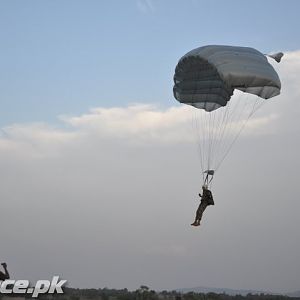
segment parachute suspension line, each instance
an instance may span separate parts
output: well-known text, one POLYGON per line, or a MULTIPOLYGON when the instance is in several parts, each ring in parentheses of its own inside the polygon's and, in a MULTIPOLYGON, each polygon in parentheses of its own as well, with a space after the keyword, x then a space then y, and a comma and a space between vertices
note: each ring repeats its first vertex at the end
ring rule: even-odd
POLYGON ((214 126, 215 130, 213 134, 213 138, 212 145, 213 152, 212 156, 214 159, 215 155, 215 152, 218 141, 220 134, 221 130, 221 126, 222 118, 221 118, 223 114, 219 114, 218 112, 213 112, 214 115, 214 119, 215 117, 216 121, 214 121, 214 126))
POLYGON ((215 130, 215 116, 214 111, 209 113, 209 157, 208 170, 210 170, 212 168, 213 164, 213 158, 214 160, 213 153, 213 147, 215 135, 214 136, 215 130))
POLYGON ((241 94, 239 94, 239 95, 236 100, 234 97, 231 101, 230 100, 232 109, 231 108, 228 110, 228 114, 227 125, 226 129, 224 133, 224 142, 228 141, 228 138, 233 134, 234 130, 233 126, 237 126, 237 124, 241 117, 243 109, 245 108, 245 104, 248 96, 247 94, 245 101, 241 101, 241 94))
POLYGON ((207 160, 207 170, 209 170, 211 166, 211 148, 212 132, 212 126, 213 128, 212 121, 212 115, 209 111, 209 113, 207 113, 208 126, 208 130, 207 147, 207 151, 208 155, 207 160))
POLYGON ((208 168, 207 164, 208 160, 207 158, 208 152, 207 146, 208 134, 208 126, 207 122, 208 117, 207 114, 209 114, 205 111, 201 111, 200 114, 201 122, 199 127, 202 128, 202 135, 201 140, 203 149, 204 157, 203 155, 204 163, 204 169, 203 171, 208 168))
POLYGON ((198 156, 200 159, 201 171, 203 183, 205 180, 205 176, 204 171, 206 170, 206 166, 207 158, 206 151, 207 149, 205 148, 206 144, 207 136, 207 119, 206 112, 205 112, 201 110, 195 109, 193 114, 195 123, 195 128, 196 132, 195 132, 198 148, 199 149, 198 156))
POLYGON ((210 165, 210 138, 211 134, 210 130, 211 130, 210 122, 211 116, 209 112, 206 112, 206 119, 207 125, 206 123, 207 127, 207 138, 206 142, 207 150, 206 149, 207 157, 207 164, 206 168, 209 169, 210 165))
POLYGON ((199 161, 200 159, 200 165, 202 173, 203 180, 204 182, 204 168, 203 163, 204 165, 203 152, 201 146, 201 142, 199 129, 199 125, 197 121, 197 109, 194 109, 192 113, 192 121, 194 132, 195 134, 198 151, 197 150, 199 161))
POLYGON ((233 146, 251 117, 266 101, 259 102, 260 98, 258 96, 254 99, 250 97, 248 102, 249 94, 244 95, 243 93, 239 93, 235 98, 228 102, 226 106, 211 112, 197 109, 193 110, 192 119, 193 128, 195 132, 198 157, 199 157, 203 183, 212 186, 213 175, 209 174, 204 171, 211 170, 217 171, 230 152, 233 146))
MULTIPOLYGON (((203 174, 203 176, 205 176, 205 170, 209 169, 209 145, 210 127, 209 118, 210 113, 203 110, 201 111, 199 111, 199 126, 202 130, 202 134, 201 138, 203 153, 204 169, 202 170, 203 174)), ((204 182, 205 182, 205 178, 204 177, 204 182)))
POLYGON ((261 108, 265 101, 264 101, 260 103, 259 101, 259 97, 257 96, 254 102, 251 110, 249 114, 245 120, 232 141, 227 149, 227 150, 218 164, 216 168, 216 170, 219 169, 220 166, 227 156, 244 128, 248 122, 249 120, 258 109, 261 108))
POLYGON ((203 110, 199 110, 197 109, 195 113, 195 119, 197 126, 197 132, 199 149, 199 153, 201 154, 203 183, 205 181, 205 177, 204 172, 205 170, 209 169, 211 162, 210 163, 211 157, 211 147, 210 143, 212 139, 213 133, 213 129, 212 122, 213 124, 212 114, 203 110))
POLYGON ((207 114, 209 115, 209 123, 208 127, 209 130, 208 135, 209 133, 208 138, 208 166, 207 170, 210 170, 211 165, 211 161, 212 157, 211 158, 212 150, 212 136, 213 120, 213 114, 211 113, 207 114))
POLYGON ((241 94, 240 94, 234 105, 234 109, 231 111, 228 122, 229 126, 229 128, 225 134, 223 150, 222 152, 225 153, 220 159, 217 166, 216 165, 216 170, 218 169, 229 153, 233 146, 246 124, 249 118, 249 115, 240 126, 239 123, 242 123, 241 122, 243 114, 247 105, 248 98, 248 94, 247 93, 246 98, 242 101, 240 100, 241 96, 241 94), (230 134, 234 137, 230 139, 231 141, 230 143, 226 145, 226 141, 228 141, 228 138, 230 134), (233 126, 237 126, 236 127, 237 132, 234 132, 233 126), (239 103, 243 102, 243 106, 239 103))
MULTIPOLYGON (((197 119, 198 131, 198 135, 200 147, 202 150, 202 176, 204 181, 204 173, 203 173, 205 169, 205 147, 204 149, 205 143, 205 130, 206 130, 201 124, 198 118, 197 119)), ((205 116, 202 115, 205 114, 201 111, 196 111, 197 114, 201 113, 199 114, 201 115, 196 115, 196 117, 204 118, 205 116)))
POLYGON ((221 145, 218 150, 220 151, 218 154, 218 165, 222 160, 223 162, 223 154, 229 149, 227 148, 231 148, 231 141, 233 141, 234 140, 236 135, 237 135, 242 123, 242 119, 246 117, 244 117, 246 111, 249 110, 248 105, 248 95, 246 95, 246 97, 241 100, 242 96, 241 92, 239 95, 231 100, 230 107, 228 111, 228 117, 226 123, 226 127, 224 131, 223 135, 220 141, 221 145))
POLYGON ((217 159, 217 157, 218 149, 221 143, 222 137, 224 133, 225 130, 226 120, 228 116, 229 106, 230 106, 228 103, 228 105, 222 108, 220 108, 220 111, 215 111, 214 113, 218 118, 218 122, 216 122, 216 126, 215 127, 216 129, 214 135, 214 143, 212 147, 213 149, 213 157, 217 159), (218 123, 218 127, 217 125, 218 123))
POLYGON ((231 131, 230 130, 230 117, 234 116, 234 115, 236 108, 237 107, 232 104, 232 101, 229 101, 225 107, 226 108, 220 108, 224 110, 219 113, 223 116, 222 120, 222 124, 220 129, 220 133, 218 139, 217 144, 215 148, 215 152, 216 160, 218 160, 219 154, 225 152, 221 150, 224 149, 226 143, 226 139, 228 135, 231 131), (230 107, 234 106, 233 107, 233 108, 230 107))
POLYGON ((208 167, 208 141, 208 131, 209 127, 208 120, 208 115, 209 113, 205 111, 200 112, 200 116, 202 119, 200 124, 199 125, 200 128, 202 128, 202 135, 201 139, 202 143, 202 146, 204 150, 203 152, 204 154, 203 158, 204 160, 204 172, 208 167))
POLYGON ((212 149, 211 155, 212 157, 212 161, 211 165, 213 169, 214 168, 215 158, 215 148, 216 140, 218 133, 218 127, 220 120, 219 122, 220 117, 218 113, 217 112, 213 112, 212 117, 213 117, 212 132, 211 150, 212 149))
POLYGON ((201 138, 203 148, 204 150, 204 164, 205 164, 203 172, 206 169, 208 169, 208 131, 209 127, 208 120, 208 115, 209 113, 205 111, 204 111, 200 113, 201 120, 202 118, 201 122, 203 125, 200 124, 200 128, 203 128, 202 133, 202 140, 201 138))
POLYGON ((210 126, 210 149, 209 154, 210 152, 209 167, 209 171, 212 167, 213 169, 214 159, 214 147, 216 135, 216 126, 217 122, 216 117, 217 115, 214 110, 213 112, 210 113, 210 121, 211 119, 210 126))

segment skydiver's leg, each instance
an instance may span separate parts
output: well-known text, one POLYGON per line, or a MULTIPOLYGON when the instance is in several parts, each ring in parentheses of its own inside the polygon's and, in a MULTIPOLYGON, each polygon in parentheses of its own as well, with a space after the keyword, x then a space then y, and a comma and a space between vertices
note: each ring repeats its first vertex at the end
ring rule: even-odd
POLYGON ((197 210, 195 219, 194 223, 190 224, 194 226, 199 226, 200 224, 200 222, 202 218, 203 213, 208 205, 206 202, 202 201, 199 206, 197 210))
POLYGON ((195 221, 190 225, 195 226, 199 226, 200 224, 198 221, 198 212, 200 205, 199 206, 196 212, 195 221))
POLYGON ((195 226, 199 226, 200 224, 200 220, 199 222, 196 218, 195 221, 190 225, 195 226))
POLYGON ((207 202, 202 201, 199 206, 197 210, 196 217, 198 223, 200 226, 200 222, 202 218, 203 213, 208 205, 207 202))

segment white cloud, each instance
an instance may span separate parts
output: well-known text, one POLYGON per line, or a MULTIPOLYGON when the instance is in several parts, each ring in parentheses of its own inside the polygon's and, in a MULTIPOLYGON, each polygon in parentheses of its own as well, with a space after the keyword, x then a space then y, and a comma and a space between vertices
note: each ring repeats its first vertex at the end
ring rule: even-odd
MULTIPOLYGON (((59 117, 69 129, 53 127, 47 124, 40 123, 26 124, 15 124, 2 128, 2 136, 0 139, 0 151, 16 151, 19 147, 21 152, 28 154, 28 150, 40 156, 57 154, 61 148, 69 144, 81 143, 83 139, 119 139, 129 143, 137 144, 158 143, 186 143, 195 142, 195 133, 192 127, 192 117, 195 109, 191 107, 183 105, 164 109, 160 109, 153 105, 131 105, 127 107, 99 108, 94 108, 87 113, 80 116, 69 117, 65 116, 59 117)), ((248 129, 248 134, 254 134, 258 133, 257 128, 265 126, 272 123, 277 118, 273 113, 269 116, 265 116, 254 118, 247 124, 248 129)), ((235 132, 243 125, 243 121, 239 120, 234 124, 228 123, 228 131, 234 128, 233 132, 235 132)))
POLYGON ((2 128, 2 137, 0 137, 0 151, 10 153, 8 154, 18 153, 20 155, 41 157, 51 155, 55 155, 59 153, 59 149, 79 137, 80 133, 75 131, 69 131, 57 128, 50 127, 49 125, 41 123, 33 123, 31 124, 15 124, 2 128))
POLYGON ((133 138, 150 139, 152 138, 160 140, 177 140, 181 138, 185 139, 186 131, 185 127, 189 120, 190 119, 189 108, 183 106, 181 107, 172 107, 165 110, 161 110, 152 105, 131 105, 124 108, 120 107, 108 108, 97 108, 93 109, 87 114, 76 117, 61 117, 66 123, 77 129, 87 131, 91 131, 105 137, 122 138, 122 137, 133 138))

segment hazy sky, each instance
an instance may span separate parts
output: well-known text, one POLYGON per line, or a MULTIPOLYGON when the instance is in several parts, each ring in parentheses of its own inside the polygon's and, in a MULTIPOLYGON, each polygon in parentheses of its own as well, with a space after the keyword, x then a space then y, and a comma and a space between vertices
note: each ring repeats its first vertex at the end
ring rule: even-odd
POLYGON ((201 286, 264 290, 278 292, 300 290, 300 267, 299 168, 300 134, 299 119, 300 79, 299 1, 159 1, 149 0, 127 1, 74 1, 55 0, 32 1, 0 0, 0 36, 1 40, 0 75, 0 189, 1 205, 0 260, 8 263, 12 277, 35 280, 60 275, 74 287, 105 287, 134 289, 143 283, 155 289, 167 289, 201 286), (281 50, 286 53, 281 63, 272 63, 282 80, 282 94, 268 102, 253 118, 216 176, 213 188, 216 205, 206 210, 201 228, 190 228, 198 202, 201 175, 194 137, 191 130, 191 110, 173 100, 172 90, 174 69, 179 58, 190 49, 207 44, 221 44, 251 46, 265 53, 281 50))

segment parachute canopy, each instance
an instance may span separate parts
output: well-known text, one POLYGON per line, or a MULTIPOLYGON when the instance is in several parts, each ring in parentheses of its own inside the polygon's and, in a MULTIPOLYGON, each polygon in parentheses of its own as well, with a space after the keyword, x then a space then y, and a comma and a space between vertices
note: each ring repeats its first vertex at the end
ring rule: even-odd
MULTIPOLYGON (((210 184, 214 175, 230 151, 233 145, 249 120, 258 109, 265 103, 264 99, 268 99, 280 94, 281 85, 279 77, 265 55, 253 48, 232 46, 209 45, 197 48, 184 55, 179 61, 175 70, 173 92, 176 99, 181 103, 191 105, 198 109, 192 109, 193 117, 193 125, 199 150, 199 156, 204 184, 210 184)), ((280 52, 268 56, 279 62, 284 54, 280 52)), ((252 128, 258 127, 260 123, 258 118, 253 124, 252 128)))
POLYGON ((175 98, 182 103, 191 105, 195 107, 210 112, 228 104, 235 88, 244 92, 254 94, 264 99, 270 98, 280 94, 281 85, 280 80, 276 72, 267 59, 262 53, 255 49, 248 47, 210 45, 197 48, 184 55, 179 61, 175 69, 173 93, 175 98))

